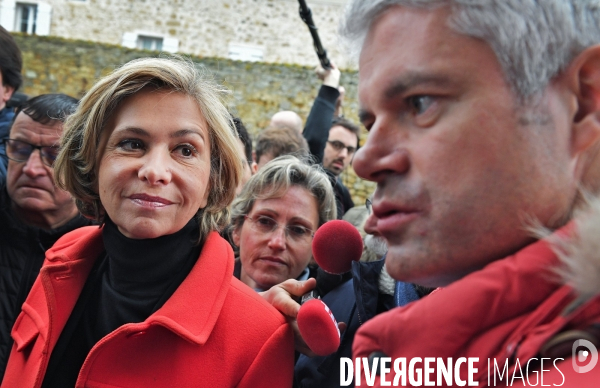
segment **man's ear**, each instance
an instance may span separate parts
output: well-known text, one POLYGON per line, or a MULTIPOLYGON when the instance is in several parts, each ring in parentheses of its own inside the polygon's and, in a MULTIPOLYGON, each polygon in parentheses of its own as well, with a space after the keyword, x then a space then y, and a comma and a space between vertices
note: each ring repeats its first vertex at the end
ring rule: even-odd
POLYGON ((256 174, 256 173, 258 169, 256 154, 256 152, 254 151, 252 151, 252 160, 253 160, 250 166, 252 174, 252 175, 256 174))
POLYGON ((590 149, 600 138, 600 45, 596 45, 588 48, 577 56, 566 71, 571 81, 571 88, 575 91, 577 100, 577 110, 573 119, 573 124, 571 138, 571 152, 572 156, 576 156, 590 149))
POLYGON ((6 103, 12 96, 14 92, 14 88, 12 86, 6 85, 1 85, 0 88, 1 86, 3 90, 2 101, 0 101, 0 106, 4 106, 6 103))
POLYGON ((241 237, 239 232, 240 232, 241 227, 235 227, 232 232, 232 238, 234 243, 238 248, 240 245, 240 237, 241 237))
POLYGON ((253 160, 250 166, 251 168, 252 175, 256 174, 256 173, 258 170, 258 162, 257 158, 256 153, 255 151, 252 151, 252 158, 253 160))

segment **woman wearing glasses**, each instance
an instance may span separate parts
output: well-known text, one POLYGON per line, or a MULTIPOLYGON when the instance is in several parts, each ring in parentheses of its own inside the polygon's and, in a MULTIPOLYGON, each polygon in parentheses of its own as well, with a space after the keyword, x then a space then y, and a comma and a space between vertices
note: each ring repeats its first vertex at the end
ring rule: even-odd
POLYGON ((192 63, 177 59, 147 58, 130 62, 98 82, 83 98, 75 113, 67 119, 54 169, 58 183, 72 194, 80 211, 103 225, 78 229, 62 237, 50 250, 12 331, 14 342, 2 387, 244 387, 291 387, 294 359, 292 331, 283 317, 252 290, 233 277, 234 256, 230 246, 216 232, 228 223, 229 208, 242 172, 231 118, 222 102, 224 90, 201 74, 192 63))
POLYGON ((292 156, 284 156, 275 159, 266 165, 250 179, 232 206, 233 241, 239 248, 239 259, 236 263, 235 276, 257 291, 263 291, 288 279, 306 280, 309 275, 307 267, 312 257, 311 245, 313 236, 318 227, 328 221, 336 218, 336 205, 331 185, 325 173, 316 165, 311 166, 292 156))

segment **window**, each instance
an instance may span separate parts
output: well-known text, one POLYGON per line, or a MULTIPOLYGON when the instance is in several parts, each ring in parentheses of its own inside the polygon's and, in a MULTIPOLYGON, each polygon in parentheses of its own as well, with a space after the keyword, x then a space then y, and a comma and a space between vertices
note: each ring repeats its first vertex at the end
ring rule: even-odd
POLYGON ((139 49, 151 50, 162 51, 163 42, 163 38, 146 36, 142 35, 138 35, 137 39, 136 46, 139 49))
POLYGON ((14 31, 19 32, 30 34, 36 34, 37 9, 37 5, 34 4, 16 3, 15 18, 15 24, 14 31))
POLYGON ((122 39, 122 46, 134 49, 140 49, 162 51, 172 53, 176 53, 179 48, 179 41, 175 38, 170 38, 164 35, 148 31, 136 31, 134 32, 124 32, 122 39))
POLYGON ((0 24, 8 30, 12 32, 19 32, 44 36, 49 35, 50 31, 52 11, 51 5, 42 1, 31 1, 0 0, 0 24))
POLYGON ((256 61, 263 61, 263 49, 259 47, 252 46, 240 44, 229 44, 229 50, 228 55, 229 59, 236 60, 253 62, 256 61))

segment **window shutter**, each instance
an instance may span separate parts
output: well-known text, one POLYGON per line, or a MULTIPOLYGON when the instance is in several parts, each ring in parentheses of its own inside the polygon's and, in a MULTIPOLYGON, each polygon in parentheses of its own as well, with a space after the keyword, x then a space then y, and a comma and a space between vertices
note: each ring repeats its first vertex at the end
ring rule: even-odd
POLYGON ((129 32, 125 32, 123 35, 122 40, 122 44, 120 44, 124 47, 131 48, 136 48, 137 38, 138 34, 137 33, 129 32))
POLYGON ((15 18, 16 2, 15 0, 3 0, 0 6, 0 25, 10 32, 14 31, 15 18))
POLYGON ((38 2, 37 5, 36 35, 45 36, 50 35, 51 17, 52 8, 50 4, 42 2, 38 2))
POLYGON ((168 52, 171 53, 175 53, 178 51, 179 47, 179 40, 175 38, 168 38, 164 37, 163 40, 162 51, 168 52))

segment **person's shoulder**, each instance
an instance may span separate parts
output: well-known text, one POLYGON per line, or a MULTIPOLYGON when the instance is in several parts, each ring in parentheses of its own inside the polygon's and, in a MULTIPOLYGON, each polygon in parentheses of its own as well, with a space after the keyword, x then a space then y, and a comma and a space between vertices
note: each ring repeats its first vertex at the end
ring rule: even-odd
POLYGON ((54 248, 58 249, 62 249, 75 243, 78 241, 89 238, 91 236, 101 233, 101 228, 96 225, 90 225, 77 228, 65 234, 60 238, 56 241, 54 248))
POLYGON ((14 116, 14 112, 9 108, 2 108, 4 109, 0 109, 0 137, 7 137, 9 133, 10 127, 10 125, 14 116))
POLYGON ((89 250, 96 251, 102 248, 102 229, 96 225, 92 225, 75 229, 65 234, 57 240, 55 244, 47 251, 46 258, 51 261, 58 260, 65 261, 69 259, 69 257, 79 257, 86 254, 89 250))
POLYGON ((336 186, 339 190, 344 196, 350 197, 350 193, 348 188, 347 188, 343 183, 339 176, 336 180, 336 186))

